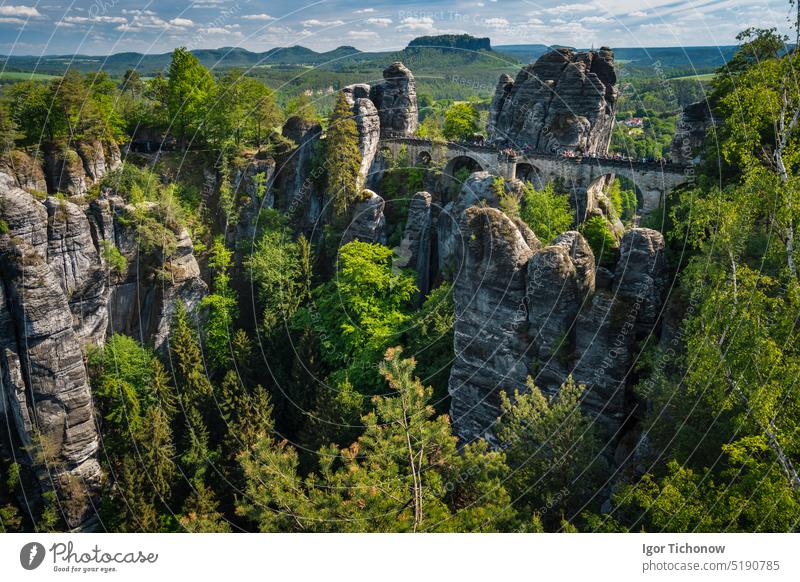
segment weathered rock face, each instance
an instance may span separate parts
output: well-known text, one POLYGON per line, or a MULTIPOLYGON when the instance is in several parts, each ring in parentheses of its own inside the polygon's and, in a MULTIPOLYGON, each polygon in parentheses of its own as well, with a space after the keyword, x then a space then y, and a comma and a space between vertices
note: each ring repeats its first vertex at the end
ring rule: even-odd
POLYGON ((167 258, 158 253, 149 257, 140 253, 137 233, 132 226, 119 220, 120 215, 128 213, 130 208, 119 196, 113 196, 109 199, 96 201, 91 213, 100 239, 108 241, 115 246, 126 259, 128 267, 126 273, 118 275, 110 289, 107 305, 109 333, 124 333, 154 347, 157 352, 165 348, 173 315, 178 303, 183 302, 188 313, 195 313, 208 290, 200 275, 200 268, 194 255, 192 242, 187 231, 183 229, 176 233, 177 249, 167 258))
MULTIPOLYGON (((473 205, 483 205, 496 208, 500 205, 494 185, 497 177, 487 172, 475 172, 465 181, 459 194, 455 199, 444 206, 438 216, 437 223, 437 252, 440 272, 454 272, 460 268, 457 263, 460 251, 465 245, 462 220, 466 210, 473 205)), ((503 182, 504 191, 507 195, 520 196, 522 184, 513 180, 503 182)))
POLYGON ((502 74, 499 80, 490 106, 487 127, 487 132, 489 136, 495 136, 497 129, 497 125, 498 119, 505 105, 509 95, 514 85, 514 79, 507 74, 502 74))
POLYGON ((53 269, 47 260, 50 248, 62 250, 48 235, 48 214, 44 206, 23 191, 11 185, 12 179, 3 175, 0 197, 3 218, 9 226, 9 234, 0 235, 0 339, 0 396, 2 407, 11 412, 5 434, 13 434, 23 446, 33 445, 44 454, 52 477, 70 500, 63 505, 69 527, 78 526, 89 514, 92 498, 100 484, 100 469, 96 456, 99 441, 94 420, 92 402, 79 336, 67 296, 62 285, 75 286, 86 273, 87 266, 81 251, 83 241, 65 235, 75 251, 75 259, 53 256, 60 269, 53 269))
POLYGON ((493 208, 473 207, 466 210, 463 223, 465 240, 463 268, 455 279, 453 291, 455 306, 454 357, 449 384, 451 399, 451 414, 456 433, 467 440, 487 433, 499 414, 499 393, 504 390, 523 389, 529 372, 527 364, 527 323, 525 319, 525 271, 532 252, 516 225, 503 213, 493 208))
MULTIPOLYGON (((10 435, 10 446, 33 446, 48 459, 47 465, 34 464, 46 487, 50 481, 47 471, 59 490, 59 498, 69 526, 74 528, 91 516, 93 499, 100 487, 101 473, 96 457, 98 439, 84 360, 84 347, 103 343, 107 333, 124 332, 158 348, 164 343, 178 299, 184 301, 190 311, 195 310, 206 291, 187 231, 178 232, 177 250, 169 257, 139 256, 135 227, 117 219, 126 206, 121 197, 101 198, 84 207, 67 200, 51 197, 42 202, 18 187, 16 178, 0 171, 0 216, 9 230, 0 236, 0 410, 9 412, 2 435, 10 435), (112 245, 128 260, 127 273, 109 273, 104 252, 112 245), (156 279, 154 265, 169 275, 167 279, 156 279)), ((34 463, 26 450, 20 450, 20 457, 34 463)))
POLYGON ((377 154, 380 137, 380 118, 377 108, 369 98, 370 86, 366 84, 357 84, 344 87, 342 91, 351 107, 359 132, 359 147, 362 158, 360 167, 358 189, 363 188, 367 183, 370 170, 377 154))
POLYGON ((72 196, 78 196, 86 194, 89 186, 81 158, 77 152, 65 147, 59 147, 45 153, 45 172, 49 192, 62 192, 72 196))
POLYGON ((275 159, 270 158, 264 159, 251 159, 235 171, 232 182, 232 189, 239 198, 241 205, 238 211, 238 221, 230 229, 228 236, 233 247, 239 251, 249 247, 254 241, 259 213, 264 208, 273 208, 275 204, 275 191, 273 187, 276 165, 275 159))
POLYGON ((296 143, 298 147, 288 154, 278 158, 275 182, 275 191, 281 194, 274 199, 274 207, 299 220, 302 228, 314 224, 318 218, 322 208, 322 193, 315 188, 315 182, 320 177, 312 175, 312 160, 323 129, 319 124, 306 121, 294 115, 288 119, 283 128, 283 135, 296 143))
MULTIPOLYGON (((636 228, 623 235, 620 259, 613 272, 595 266, 594 255, 582 235, 575 231, 566 232, 544 248, 526 225, 511 220, 499 210, 484 206, 472 205, 465 209, 458 223, 461 244, 452 246, 459 255, 454 287, 455 317, 455 356, 449 386, 455 430, 462 439, 492 438, 492 426, 497 417, 498 392, 524 388, 529 375, 544 392, 555 395, 569 375, 588 387, 583 404, 586 411, 596 419, 604 435, 611 440, 624 421, 632 400, 629 388, 633 355, 650 333, 657 333, 667 281, 663 236, 656 231, 636 228)), ((474 193, 487 178, 477 173, 466 183, 460 198, 475 201, 474 193)))
POLYGON ((18 150, 14 150, 8 155, 6 159, 0 160, 0 170, 16 179, 16 185, 23 190, 30 191, 47 192, 47 185, 42 167, 40 162, 28 154, 18 150))
POLYGON ((385 203, 383 199, 375 193, 369 190, 363 190, 365 199, 357 203, 353 208, 353 217, 350 224, 343 234, 342 244, 356 240, 363 242, 385 244, 385 222, 384 211, 385 203))
POLYGON ((523 68, 513 82, 505 75, 500 79, 492 103, 488 127, 490 140, 498 145, 549 153, 567 151, 586 154, 605 154, 610 142, 617 96, 616 77, 613 52, 605 47, 597 51, 575 52, 570 49, 558 49, 545 54, 534 63, 523 68))
POLYGON ((400 62, 395 62, 383 71, 384 83, 370 87, 370 97, 377 108, 380 116, 381 134, 385 136, 393 134, 397 135, 410 136, 414 134, 418 127, 418 109, 415 79, 411 71, 400 62))
POLYGON ((670 157, 673 163, 684 164, 690 164, 696 162, 697 153, 702 147, 708 129, 714 125, 715 121, 707 101, 700 101, 684 107, 676 126, 676 133, 672 141, 670 151, 670 157))
POLYGON ((400 246, 396 251, 398 258, 396 265, 399 269, 413 268, 417 275, 417 287, 424 295, 430 290, 431 250, 432 208, 432 196, 427 192, 418 192, 413 197, 410 203, 405 229, 400 246))
POLYGON ((121 164, 119 147, 113 142, 102 142, 98 140, 89 142, 79 142, 73 147, 65 145, 54 146, 45 152, 44 161, 47 188, 50 193, 60 192, 73 196, 85 195, 90 186, 104 177, 108 172, 117 168, 121 164))

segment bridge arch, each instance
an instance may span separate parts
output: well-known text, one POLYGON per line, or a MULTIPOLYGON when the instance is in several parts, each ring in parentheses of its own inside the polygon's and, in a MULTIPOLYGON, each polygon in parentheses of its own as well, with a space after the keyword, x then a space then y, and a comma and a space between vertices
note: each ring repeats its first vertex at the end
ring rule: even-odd
POLYGON ((473 172, 483 171, 484 167, 478 160, 471 156, 462 154, 452 157, 445 166, 442 177, 444 181, 444 185, 451 190, 460 190, 463 183, 473 172))
POLYGON ((526 181, 531 183, 537 190, 542 188, 545 186, 545 182, 543 174, 535 165, 527 162, 520 162, 515 165, 514 172, 514 178, 524 182, 526 181))

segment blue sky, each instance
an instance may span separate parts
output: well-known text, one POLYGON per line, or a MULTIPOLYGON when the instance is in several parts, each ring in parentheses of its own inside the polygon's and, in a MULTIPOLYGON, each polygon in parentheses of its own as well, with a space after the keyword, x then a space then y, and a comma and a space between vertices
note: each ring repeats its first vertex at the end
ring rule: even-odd
POLYGON ((600 0, 584 2, 553 0, 428 0, 424 2, 336 0, 201 0, 189 1, 93 0, 53 1, 0 0, 0 54, 104 54, 128 51, 165 52, 181 44, 193 49, 238 46, 258 51, 278 46, 303 45, 318 51, 346 44, 365 50, 389 50, 402 48, 412 38, 426 34, 465 33, 490 37, 493 44, 560 44, 578 46, 676 46, 733 44, 737 32, 750 26, 788 28, 787 20, 792 11, 787 0, 699 0, 678 2, 665 0, 600 0))

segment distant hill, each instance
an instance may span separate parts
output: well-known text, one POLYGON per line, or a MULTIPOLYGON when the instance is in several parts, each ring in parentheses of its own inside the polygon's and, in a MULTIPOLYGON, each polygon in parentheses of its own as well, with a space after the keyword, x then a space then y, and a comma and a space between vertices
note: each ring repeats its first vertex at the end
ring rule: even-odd
POLYGON ((556 47, 542 44, 532 44, 528 45, 499 45, 495 47, 496 51, 512 56, 525 63, 533 62, 542 55, 556 47))
MULTIPOLYGON (((317 52, 302 46, 278 47, 262 52, 252 52, 243 48, 225 47, 214 49, 200 49, 192 51, 205 66, 217 70, 235 67, 246 68, 267 68, 275 66, 310 66, 332 70, 373 68, 386 65, 387 61, 400 59, 428 69, 439 67, 468 66, 475 61, 494 62, 501 68, 532 62, 554 47, 542 44, 525 44, 492 46, 489 38, 480 38, 464 34, 452 35, 423 36, 412 40, 404 50, 396 52, 362 52, 351 46, 341 46, 328 52, 317 52)), ((78 55, 24 56, 0 57, 0 65, 10 72, 20 71, 54 75, 60 75, 70 66, 83 71, 105 70, 111 76, 119 77, 128 69, 137 69, 143 76, 150 76, 166 69, 170 61, 171 53, 147 54, 126 52, 103 56, 78 55)), ((614 48, 617 60, 631 74, 652 75, 655 67, 660 67, 665 75, 669 77, 713 71, 731 58, 737 47, 732 45, 716 47, 706 46, 688 47, 614 48)))
MULTIPOLYGON (((736 45, 718 46, 672 47, 614 48, 615 59, 631 73, 652 76, 659 67, 667 77, 686 75, 694 72, 705 73, 714 71, 730 59, 738 48, 736 45)), ((538 44, 529 45, 497 45, 495 50, 515 57, 524 62, 533 62, 546 52, 557 47, 538 44)))
MULTIPOLYGON (((191 51, 205 66, 216 70, 234 67, 248 68, 261 65, 303 65, 318 66, 333 62, 371 60, 376 59, 377 53, 363 53, 351 46, 342 46, 330 51, 318 53, 303 46, 273 48, 264 52, 252 52, 245 49, 233 47, 224 47, 216 49, 200 49, 191 51)), ((95 71, 101 69, 113 76, 121 76, 127 69, 135 69, 145 76, 152 75, 165 70, 171 59, 171 53, 151 54, 146 55, 133 52, 127 52, 104 56, 76 55, 58 55, 41 57, 27 56, 0 57, 0 62, 6 60, 6 71, 36 71, 43 74, 61 74, 70 66, 82 71, 95 71)))
POLYGON ((490 39, 488 37, 480 38, 465 34, 461 35, 448 35, 426 36, 416 38, 409 42, 406 50, 424 47, 429 48, 455 49, 473 51, 491 51, 490 39))

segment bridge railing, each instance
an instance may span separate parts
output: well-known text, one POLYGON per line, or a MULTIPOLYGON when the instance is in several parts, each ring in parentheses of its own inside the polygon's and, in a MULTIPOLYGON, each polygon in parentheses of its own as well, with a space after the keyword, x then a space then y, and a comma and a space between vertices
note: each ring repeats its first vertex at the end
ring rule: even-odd
POLYGON ((660 170, 676 173, 684 173, 691 165, 676 164, 668 161, 646 161, 610 156, 566 156, 554 153, 538 152, 527 153, 514 151, 505 151, 512 148, 500 148, 487 144, 477 144, 473 142, 448 141, 438 142, 423 138, 392 133, 384 133, 381 140, 414 145, 420 145, 432 147, 438 145, 450 148, 469 149, 475 151, 491 152, 516 163, 539 159, 557 160, 575 164, 592 164, 599 163, 624 168, 630 168, 660 170))

